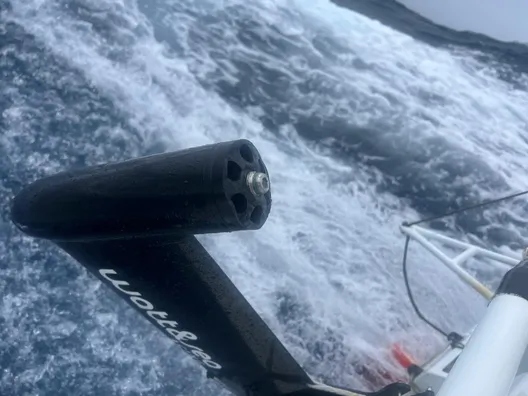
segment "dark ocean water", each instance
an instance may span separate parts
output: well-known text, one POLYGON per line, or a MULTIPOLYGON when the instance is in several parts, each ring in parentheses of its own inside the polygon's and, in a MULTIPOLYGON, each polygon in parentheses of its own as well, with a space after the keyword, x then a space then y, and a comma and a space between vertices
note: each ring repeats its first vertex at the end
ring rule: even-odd
MULTIPOLYGON (((211 111, 202 119, 193 116, 194 92, 215 94, 230 111, 248 114, 262 132, 263 141, 274 142, 279 153, 286 141, 298 139, 308 151, 290 149, 301 160, 319 155, 336 167, 347 167, 348 171, 327 173, 328 185, 353 186, 360 177, 374 187, 375 195, 390 196, 394 206, 379 204, 358 184, 357 195, 373 202, 365 211, 383 212, 402 208, 416 216, 435 215, 484 200, 528 188, 523 159, 528 147, 528 116, 522 111, 528 85, 528 48, 520 44, 502 43, 478 34, 456 32, 434 25, 392 1, 336 0, 340 21, 351 19, 338 37, 330 25, 299 9, 254 2, 213 6, 210 2, 155 0, 132 2, 75 0, 17 3, 0 0, 0 315, 0 395, 218 395, 219 389, 176 348, 165 340, 51 244, 23 237, 9 222, 9 201, 26 183, 59 170, 150 154, 189 145, 197 135, 213 139, 232 138, 233 133, 210 135, 218 124, 239 131, 240 127, 211 111), (481 89, 483 97, 505 98, 509 105, 490 113, 490 105, 457 91, 457 98, 437 93, 437 81, 414 63, 413 51, 430 51, 468 70, 468 92, 481 89), (384 40, 384 53, 398 52, 393 61, 365 55, 366 48, 346 41, 347 29, 361 22, 363 39, 384 40), (459 110, 468 117, 459 122, 469 139, 446 132, 445 117, 456 118, 459 110), (482 128, 488 115, 492 125, 505 126, 495 138, 482 128), (391 47, 390 36, 397 36, 410 46, 391 47), (379 21, 394 32, 375 26, 357 14, 379 21), (146 45, 154 56, 146 61, 140 57, 146 45), (130 70, 137 70, 139 80, 127 80, 130 70), (126 91, 131 87, 144 87, 144 91, 126 91), (178 96, 179 88, 191 96, 178 96), (393 67, 403 75, 392 75, 393 67), (151 97, 164 99, 154 104, 151 97), (150 48, 160 42, 160 50, 150 48)), ((500 207, 461 215, 452 220, 433 224, 437 228, 471 235, 479 242, 516 249, 526 245, 528 205, 521 198, 500 207)), ((331 341, 303 344, 285 336, 303 365, 315 375, 351 386, 369 386, 347 366, 344 335, 336 328, 329 328, 323 337, 331 341)), ((298 318, 311 316, 296 302, 289 304, 287 293, 276 319, 288 330, 298 318)), ((390 318, 380 334, 390 333, 391 326, 412 326, 412 319, 390 318)), ((309 252, 312 244, 303 233, 296 236, 309 252)), ((204 109, 211 104, 203 99, 204 109)))

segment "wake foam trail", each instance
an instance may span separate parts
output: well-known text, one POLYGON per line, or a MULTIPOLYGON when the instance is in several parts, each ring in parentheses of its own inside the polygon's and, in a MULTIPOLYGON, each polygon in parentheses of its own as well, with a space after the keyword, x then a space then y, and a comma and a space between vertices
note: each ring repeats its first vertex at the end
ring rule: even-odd
MULTIPOLYGON (((300 136, 328 149, 329 153, 347 163, 359 161, 382 172, 381 188, 409 201, 413 207, 428 217, 512 192, 518 182, 510 177, 512 171, 522 173, 520 147, 526 147, 525 130, 527 120, 520 110, 528 101, 525 92, 500 79, 503 68, 496 69, 496 64, 489 65, 460 50, 438 50, 412 40, 359 15, 347 13, 324 2, 316 3, 305 12, 302 4, 273 2, 266 3, 267 8, 228 6, 190 12, 185 2, 176 5, 159 1, 144 11, 153 20, 156 37, 169 43, 188 58, 191 71, 205 88, 216 90, 228 102, 253 114, 271 131, 280 134, 281 129, 293 127, 300 136), (505 163, 504 154, 512 156, 505 163), (485 95, 489 91, 496 92, 493 96, 485 95)), ((509 209, 517 214, 506 219, 518 230, 503 231, 498 213, 472 213, 458 217, 453 225, 497 245, 512 243, 519 248, 525 236, 520 230, 526 225, 518 220, 524 212, 524 206, 515 205, 509 209)))

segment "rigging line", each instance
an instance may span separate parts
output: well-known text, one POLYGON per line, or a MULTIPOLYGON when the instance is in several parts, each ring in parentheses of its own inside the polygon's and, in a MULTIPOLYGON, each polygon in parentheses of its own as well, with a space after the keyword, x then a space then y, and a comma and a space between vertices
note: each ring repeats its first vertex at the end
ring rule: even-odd
MULTIPOLYGON (((408 297, 417 316, 432 328, 444 336, 455 345, 460 344, 461 337, 455 333, 448 334, 430 321, 424 316, 418 307, 413 297, 409 282, 407 270, 407 257, 410 240, 410 236, 407 236, 406 238, 402 265, 405 285, 408 297)), ((404 221, 403 226, 409 227, 423 223, 448 217, 456 214, 497 203, 518 197, 523 195, 528 194, 528 190, 526 190, 488 201, 486 201, 455 210, 444 214, 423 219, 409 223, 404 221)))
POLYGON ((406 222, 403 223, 404 226, 411 226, 416 225, 427 222, 440 219, 470 210, 482 207, 501 202, 506 200, 515 198, 523 195, 528 194, 528 190, 524 191, 513 194, 492 200, 486 201, 480 203, 455 210, 444 214, 423 219, 416 221, 410 223, 406 222))
POLYGON ((403 273, 405 285, 408 297, 414 310, 420 319, 421 319, 431 327, 444 336, 444 337, 449 338, 449 335, 437 326, 428 320, 421 312, 416 303, 412 294, 409 282, 407 270, 407 257, 408 249, 410 241, 410 237, 408 235, 406 238, 402 263, 403 269, 403 273))

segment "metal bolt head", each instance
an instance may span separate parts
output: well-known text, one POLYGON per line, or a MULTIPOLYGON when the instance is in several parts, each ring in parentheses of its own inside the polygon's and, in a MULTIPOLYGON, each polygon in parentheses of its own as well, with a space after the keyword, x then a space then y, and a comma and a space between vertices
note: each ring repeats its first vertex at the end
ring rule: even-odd
POLYGON ((253 195, 258 196, 265 194, 270 190, 270 182, 267 174, 253 171, 248 173, 247 178, 247 184, 249 188, 253 195))

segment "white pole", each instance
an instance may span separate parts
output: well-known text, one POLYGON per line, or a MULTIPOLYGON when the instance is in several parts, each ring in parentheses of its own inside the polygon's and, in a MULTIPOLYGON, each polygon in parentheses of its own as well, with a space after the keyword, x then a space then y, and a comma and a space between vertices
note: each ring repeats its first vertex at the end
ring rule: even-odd
POLYGON ((434 232, 428 229, 420 227, 414 226, 420 234, 425 235, 432 239, 435 239, 448 245, 452 246, 466 249, 471 248, 476 248, 478 253, 483 255, 493 260, 506 264, 508 268, 510 268, 518 264, 520 258, 511 256, 504 253, 498 253, 476 246, 460 241, 454 239, 434 232))
POLYGON ((450 258, 439 249, 431 243, 415 229, 408 227, 401 227, 402 231, 413 238, 425 247, 440 260, 463 281, 474 289, 488 300, 493 297, 493 292, 459 266, 457 262, 450 258))
POLYGON ((483 319, 473 333, 441 388, 436 396, 507 396, 524 353, 528 345, 528 301, 520 296, 505 294, 498 294, 490 303, 483 319))

